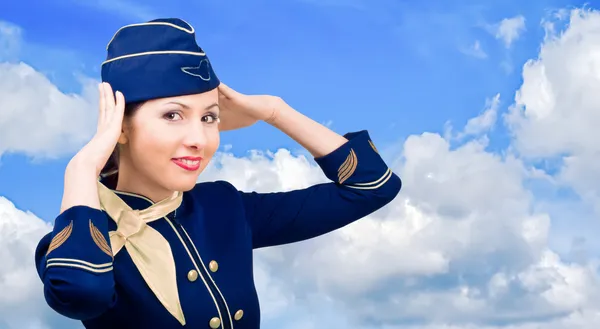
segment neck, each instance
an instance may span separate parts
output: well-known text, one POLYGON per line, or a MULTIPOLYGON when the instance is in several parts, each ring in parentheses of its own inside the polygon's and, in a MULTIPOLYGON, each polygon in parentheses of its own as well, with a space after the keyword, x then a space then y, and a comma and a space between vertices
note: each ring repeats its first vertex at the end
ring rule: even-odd
POLYGON ((164 188, 131 170, 129 166, 120 166, 119 170, 118 179, 115 190, 139 195, 149 199, 156 203, 170 197, 175 192, 164 188))

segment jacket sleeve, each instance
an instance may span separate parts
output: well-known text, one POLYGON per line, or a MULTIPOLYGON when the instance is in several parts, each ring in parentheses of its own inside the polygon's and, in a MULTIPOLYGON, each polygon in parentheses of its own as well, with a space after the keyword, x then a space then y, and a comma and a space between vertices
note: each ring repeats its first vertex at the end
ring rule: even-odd
POLYGON ((109 218, 106 213, 100 210, 84 206, 76 206, 66 210, 56 218, 53 230, 42 238, 35 251, 35 262, 38 274, 43 283, 45 299, 50 307, 60 314, 76 320, 84 320, 97 317, 111 307, 116 298, 112 268, 113 258, 108 235, 108 222, 109 218))
POLYGON ((239 191, 252 235, 254 248, 258 248, 295 242, 319 236, 345 226, 368 215, 381 208, 393 200, 401 189, 401 180, 386 164, 380 156, 367 131, 363 130, 344 135, 349 141, 326 156, 314 159, 331 182, 316 185, 303 189, 291 191, 271 193, 243 192, 239 191))

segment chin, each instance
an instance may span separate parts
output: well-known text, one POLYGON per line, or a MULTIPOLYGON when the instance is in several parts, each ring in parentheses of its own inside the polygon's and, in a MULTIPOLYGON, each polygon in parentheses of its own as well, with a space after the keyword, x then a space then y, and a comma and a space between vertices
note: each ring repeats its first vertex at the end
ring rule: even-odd
POLYGON ((178 175, 173 177, 165 182, 163 186, 169 190, 174 191, 180 191, 185 192, 193 189, 197 182, 197 176, 191 177, 182 177, 178 175))
POLYGON ((195 186, 196 184, 196 180, 192 181, 184 181, 177 184, 174 185, 176 186, 173 186, 172 190, 176 191, 180 191, 185 192, 192 190, 195 186))

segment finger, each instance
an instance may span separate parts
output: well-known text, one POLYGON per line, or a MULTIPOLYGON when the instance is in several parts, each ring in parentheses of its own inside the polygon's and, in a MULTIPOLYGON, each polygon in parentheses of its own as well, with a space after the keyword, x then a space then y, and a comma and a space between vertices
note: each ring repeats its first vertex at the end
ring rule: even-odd
POLYGON ((225 93, 225 92, 221 86, 219 86, 218 89, 218 96, 220 100, 223 99, 228 99, 228 98, 225 93))
POLYGON ((104 88, 103 83, 98 84, 99 98, 99 104, 98 123, 98 127, 100 127, 104 124, 105 120, 106 112, 105 107, 105 103, 104 88))
POLYGON ((236 93, 235 91, 225 84, 221 82, 218 87, 219 91, 225 96, 229 98, 234 97, 236 93))
POLYGON ((116 95, 115 115, 114 118, 117 122, 118 120, 118 124, 121 124, 123 119, 125 106, 125 99, 123 93, 117 90, 116 95))
POLYGON ((107 118, 110 119, 113 115, 115 104, 115 100, 113 91, 111 86, 109 83, 105 83, 105 98, 107 114, 107 118))

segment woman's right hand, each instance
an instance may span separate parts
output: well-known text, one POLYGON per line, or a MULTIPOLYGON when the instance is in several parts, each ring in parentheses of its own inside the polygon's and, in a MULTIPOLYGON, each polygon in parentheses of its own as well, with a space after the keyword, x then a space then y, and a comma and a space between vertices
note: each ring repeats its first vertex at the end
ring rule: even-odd
POLYGON ((73 158, 71 162, 78 165, 76 167, 84 166, 90 169, 95 168, 95 177, 99 176, 103 168, 114 150, 122 131, 122 126, 124 114, 125 102, 124 96, 121 92, 117 91, 115 101, 115 95, 109 83, 101 83, 99 86, 99 110, 97 130, 94 136, 73 158))

